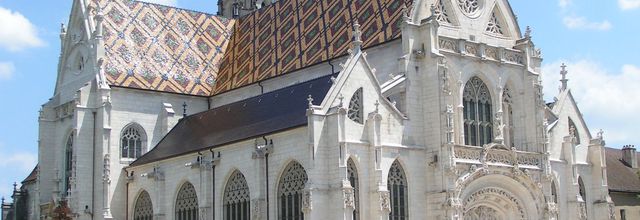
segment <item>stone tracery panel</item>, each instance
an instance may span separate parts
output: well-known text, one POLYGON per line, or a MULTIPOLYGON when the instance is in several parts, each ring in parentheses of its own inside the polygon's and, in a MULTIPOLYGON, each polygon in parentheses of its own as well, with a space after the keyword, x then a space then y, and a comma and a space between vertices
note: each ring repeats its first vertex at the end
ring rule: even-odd
POLYGON ((527 219, 526 213, 520 200, 509 192, 500 188, 492 187, 486 187, 475 192, 468 196, 464 203, 464 219, 491 219, 493 218, 485 218, 483 217, 491 216, 495 217, 494 219, 527 219), (489 207, 496 207, 496 204, 500 206, 499 210, 489 207))

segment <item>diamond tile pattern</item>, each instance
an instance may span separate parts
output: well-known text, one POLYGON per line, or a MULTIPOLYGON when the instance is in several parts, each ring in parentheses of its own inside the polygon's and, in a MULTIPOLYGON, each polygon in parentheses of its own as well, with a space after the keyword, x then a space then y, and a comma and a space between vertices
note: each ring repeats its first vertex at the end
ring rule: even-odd
POLYGON ((215 85, 220 63, 224 56, 224 49, 229 43, 235 21, 203 13, 136 1, 126 0, 91 0, 95 7, 99 5, 105 14, 104 31, 106 55, 105 74, 111 85, 125 87, 202 96, 210 96, 215 85))
POLYGON ((213 95, 254 83, 258 81, 289 73, 293 71, 326 61, 346 54, 351 42, 353 21, 357 18, 363 33, 362 39, 366 48, 395 39, 400 38, 400 25, 402 21, 402 14, 403 4, 411 8, 413 0, 282 0, 237 20, 234 29, 232 37, 219 73, 216 85, 213 91, 213 95))
POLYGON ((351 42, 353 21, 357 18, 363 33, 362 38, 365 48, 399 38, 403 4, 411 8, 413 0, 283 0, 265 7, 239 19, 229 19, 203 13, 130 0, 91 0, 95 6, 98 1, 105 14, 106 75, 111 85, 118 86, 202 96, 212 96, 266 79, 282 75, 347 54, 351 42))

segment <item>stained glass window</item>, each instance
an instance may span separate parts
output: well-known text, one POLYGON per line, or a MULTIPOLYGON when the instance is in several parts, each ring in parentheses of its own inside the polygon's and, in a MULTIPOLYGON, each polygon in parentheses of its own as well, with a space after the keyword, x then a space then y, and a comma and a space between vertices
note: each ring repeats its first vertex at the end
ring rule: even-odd
POLYGON ((389 215, 389 220, 407 220, 409 215, 408 214, 408 186, 404 170, 398 161, 395 161, 392 165, 389 171, 388 176, 388 181, 387 185, 390 196, 391 211, 389 215))
POLYGON ((145 133, 140 131, 143 129, 137 125, 131 125, 126 127, 123 131, 121 138, 121 154, 122 158, 126 158, 135 159, 139 157, 143 154, 145 150, 143 145, 146 141, 143 135, 141 135, 145 133))
POLYGON ((473 77, 466 83, 463 94, 464 108, 464 124, 465 144, 475 146, 481 146, 490 143, 493 139, 492 107, 491 98, 489 90, 482 80, 477 77, 473 77))
POLYGON ((247 184, 246 180, 243 174, 239 171, 235 171, 231 176, 225 188, 224 195, 223 209, 225 216, 224 220, 250 220, 250 197, 249 188, 247 184))
POLYGON ((360 88, 352 95, 349 105, 348 115, 349 119, 361 124, 363 123, 363 111, 362 107, 363 103, 363 90, 364 89, 360 88))
POLYGON ((152 220, 153 218, 153 208, 151 199, 149 195, 146 191, 143 191, 138 197, 135 204, 134 209, 134 220, 152 220))
POLYGON ((286 168, 280 180, 278 191, 279 219, 282 220, 303 220, 304 216, 302 210, 302 201, 303 191, 308 178, 303 166, 296 162, 292 162, 286 168))
POLYGON ((193 185, 189 182, 183 184, 178 193, 175 205, 175 220, 198 220, 198 201, 196 191, 193 185))

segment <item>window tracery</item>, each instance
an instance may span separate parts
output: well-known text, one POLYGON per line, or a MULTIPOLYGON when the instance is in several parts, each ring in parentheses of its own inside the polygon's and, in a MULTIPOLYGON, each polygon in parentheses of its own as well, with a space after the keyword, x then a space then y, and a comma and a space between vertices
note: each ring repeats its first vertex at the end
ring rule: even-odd
POLYGON ((308 180, 307 174, 302 165, 296 162, 292 162, 286 168, 280 180, 278 191, 279 219, 284 220, 303 220, 304 216, 302 210, 303 191, 308 180))
POLYGON ((243 174, 239 171, 235 171, 231 176, 225 188, 224 197, 224 210, 226 220, 250 220, 250 192, 245 178, 243 174))
POLYGON ((450 19, 449 20, 449 15, 446 9, 445 2, 444 4, 443 0, 438 0, 435 6, 435 9, 434 14, 436 18, 437 21, 445 23, 452 23, 450 19))
POLYGON ((138 197, 138 198, 134 207, 134 220, 152 220, 153 218, 153 209, 152 202, 148 193, 149 192, 143 191, 138 197))
POLYGON ((176 199, 175 208, 175 220, 198 220, 198 203, 196 191, 193 185, 187 182, 182 185, 179 191, 176 199))
POLYGON ((67 139, 65 151, 65 172, 64 174, 65 178, 65 182, 63 194, 69 195, 68 194, 71 188, 71 181, 73 169, 73 154, 74 136, 74 132, 72 132, 68 137, 67 139))
POLYGON ((353 220, 358 220, 360 219, 359 200, 359 186, 358 173, 353 160, 349 159, 347 162, 347 173, 352 189, 353 187, 354 203, 353 220))
POLYGON ((349 104, 348 117, 350 119, 354 121, 355 122, 362 124, 363 122, 363 88, 359 88, 352 96, 349 104))
POLYGON ((126 127, 123 132, 121 136, 121 157, 129 159, 135 159, 141 156, 144 152, 143 146, 145 141, 143 136, 138 125, 131 125, 126 127))
POLYGON ((457 0, 458 4, 458 5, 462 11, 463 12, 468 15, 470 15, 474 14, 479 10, 480 6, 480 0, 457 0))
POLYGON ((490 207, 484 206, 479 206, 474 208, 466 213, 464 219, 467 220, 497 220, 502 219, 500 213, 494 209, 490 207))
POLYGON ((464 125, 465 143, 466 145, 479 146, 490 143, 493 139, 492 105, 490 93, 487 87, 481 79, 477 77, 473 77, 466 83, 463 94, 464 114, 464 125))
POLYGON ((391 166, 388 175, 388 181, 387 185, 391 200, 391 211, 389 215, 389 220, 403 220, 408 219, 408 193, 407 191, 408 187, 406 178, 405 173, 402 167, 398 161, 395 161, 391 166))
POLYGON ((491 33, 500 35, 504 35, 504 33, 502 29, 502 26, 500 22, 497 17, 495 10, 493 13, 492 11, 491 17, 487 25, 486 31, 491 33))

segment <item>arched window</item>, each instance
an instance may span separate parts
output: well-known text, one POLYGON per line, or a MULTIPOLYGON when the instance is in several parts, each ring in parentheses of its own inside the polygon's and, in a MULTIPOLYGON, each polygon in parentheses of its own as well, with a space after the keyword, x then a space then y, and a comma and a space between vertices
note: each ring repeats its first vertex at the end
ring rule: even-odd
POLYGON ((64 169, 65 173, 64 172, 65 180, 64 178, 65 183, 64 187, 65 186, 63 194, 68 195, 69 192, 71 188, 71 180, 73 168, 73 152, 74 138, 74 134, 73 130, 69 136, 68 136, 66 144, 65 153, 65 165, 64 169))
POLYGON ((465 144, 475 146, 481 146, 490 143, 493 138, 492 110, 491 97, 488 88, 479 77, 473 77, 466 83, 463 94, 464 108, 464 122, 465 144))
POLYGON ((503 91, 503 107, 504 117, 505 121, 504 122, 506 126, 505 145, 509 146, 510 147, 516 147, 515 144, 514 131, 515 123, 513 115, 513 104, 512 95, 510 90, 508 86, 505 86, 504 90, 503 91))
POLYGON ((390 195, 390 199, 391 211, 389 215, 389 220, 404 220, 408 219, 408 191, 407 193, 408 186, 405 173, 402 167, 398 161, 395 161, 391 166, 388 175, 388 181, 387 185, 390 195))
POLYGON ((249 188, 247 184, 246 180, 243 174, 239 171, 235 171, 231 176, 225 188, 224 195, 223 209, 225 218, 223 219, 230 220, 250 220, 250 197, 249 188))
POLYGON ((127 159, 135 159, 141 156, 144 152, 146 150, 144 146, 146 141, 145 137, 144 132, 140 126, 136 124, 133 124, 126 127, 123 130, 121 137, 121 157, 127 159))
POLYGON ((578 178, 579 189, 579 193, 583 200, 584 201, 586 202, 587 201, 586 192, 585 188, 584 183, 581 177, 578 178))
POLYGON ((558 197, 557 190, 555 182, 552 181, 551 186, 551 193, 552 201, 555 203, 559 202, 558 201, 558 197))
POLYGON ((350 184, 353 189, 354 201, 354 206, 355 208, 353 214, 353 220, 359 220, 360 215, 359 206, 359 186, 358 173, 353 160, 349 159, 347 162, 347 173, 350 184))
POLYGON ((574 122, 570 118, 568 119, 569 123, 569 134, 575 137, 576 141, 576 145, 579 145, 580 143, 580 136, 577 130, 577 128, 574 122))
POLYGON ((304 218, 302 210, 302 197, 304 189, 308 179, 306 172, 302 166, 296 162, 292 162, 286 168, 280 180, 278 191, 279 220, 303 220, 304 218))
POLYGON ((175 208, 175 220, 198 220, 198 201, 196 191, 193 185, 187 182, 183 184, 179 191, 176 199, 175 208))
POLYGON ((143 191, 138 197, 135 204, 134 209, 134 220, 152 220, 153 218, 153 208, 151 199, 149 195, 146 191, 143 191))
POLYGON ((348 118, 354 121, 355 122, 362 124, 363 122, 363 88, 359 88, 352 96, 349 105, 348 114, 348 118))

